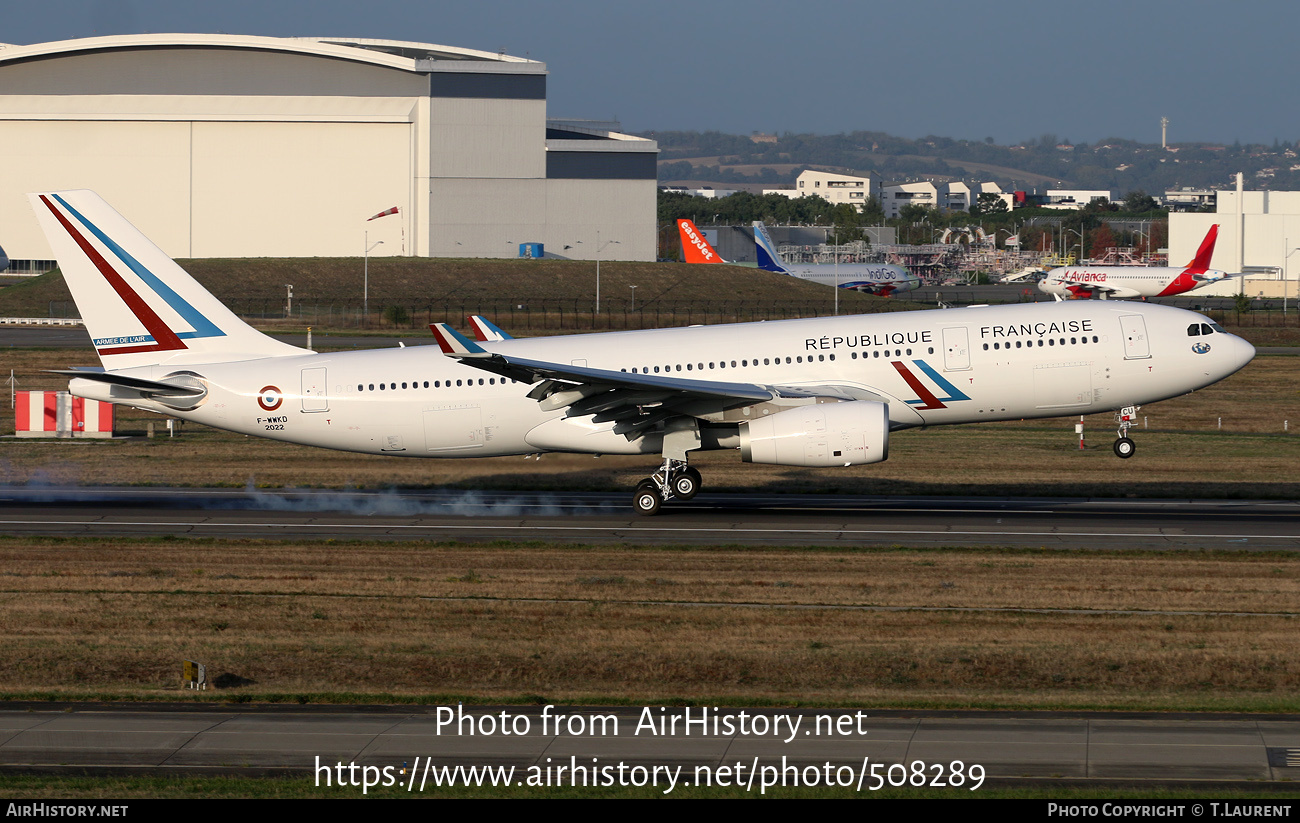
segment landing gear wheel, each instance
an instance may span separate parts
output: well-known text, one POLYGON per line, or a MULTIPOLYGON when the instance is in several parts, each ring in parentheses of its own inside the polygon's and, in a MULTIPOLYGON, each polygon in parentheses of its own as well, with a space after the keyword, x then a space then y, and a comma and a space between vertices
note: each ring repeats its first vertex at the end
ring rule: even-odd
POLYGON ((663 499, 657 487, 651 481, 643 481, 637 488, 634 495, 634 508, 639 515, 650 516, 658 513, 663 502, 663 499))
POLYGON ((1121 458, 1126 459, 1132 457, 1136 449, 1136 445, 1134 441, 1127 437, 1121 437, 1115 441, 1113 448, 1116 455, 1121 458))
POLYGON ((672 481, 673 495, 684 500, 690 500, 698 493, 701 483, 701 477, 698 471, 692 468, 687 468, 672 481))

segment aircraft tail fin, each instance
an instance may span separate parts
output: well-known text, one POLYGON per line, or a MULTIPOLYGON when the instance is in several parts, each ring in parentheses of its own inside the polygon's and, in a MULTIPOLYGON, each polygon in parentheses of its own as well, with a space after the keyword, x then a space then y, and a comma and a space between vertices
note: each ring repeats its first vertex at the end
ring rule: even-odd
POLYGON ((726 262, 716 252, 705 237, 689 219, 679 219, 678 225, 685 262, 693 264, 709 264, 726 262))
POLYGON ((39 193, 28 195, 103 365, 111 369, 167 364, 207 363, 304 354, 308 352, 262 334, 244 323, 92 190, 39 193))
POLYGON ((758 267, 763 270, 781 273, 789 273, 788 269, 781 263, 775 247, 762 221, 754 221, 753 226, 758 263, 758 267))
POLYGON ((510 335, 491 322, 479 315, 472 315, 466 318, 473 331, 476 340, 480 342, 498 342, 513 339, 510 335))
POLYGON ((1200 246, 1194 258, 1185 270, 1193 275, 1208 272, 1216 243, 1219 225, 1215 224, 1211 226, 1200 246))

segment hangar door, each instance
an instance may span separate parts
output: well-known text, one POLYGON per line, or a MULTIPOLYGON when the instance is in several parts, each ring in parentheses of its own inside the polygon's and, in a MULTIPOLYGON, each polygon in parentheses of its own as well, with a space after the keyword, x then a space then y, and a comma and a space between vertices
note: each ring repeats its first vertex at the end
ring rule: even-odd
POLYGON ((384 241, 370 255, 399 255, 414 242, 410 220, 412 136, 415 128, 409 123, 233 122, 197 122, 193 124, 193 256, 288 257, 305 256, 362 256, 365 230, 370 243, 384 241), (365 218, 396 205, 400 213, 365 225, 365 218))

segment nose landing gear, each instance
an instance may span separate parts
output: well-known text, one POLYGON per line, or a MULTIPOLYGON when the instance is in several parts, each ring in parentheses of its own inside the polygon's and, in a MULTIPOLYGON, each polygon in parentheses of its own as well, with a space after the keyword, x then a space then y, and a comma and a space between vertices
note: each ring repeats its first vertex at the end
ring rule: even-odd
POLYGON ((1118 437, 1113 446, 1114 451, 1117 456, 1124 459, 1132 457, 1137 449, 1134 441, 1128 437, 1128 431, 1134 424, 1138 407, 1134 406, 1122 408, 1116 415, 1118 426, 1117 433, 1118 437))

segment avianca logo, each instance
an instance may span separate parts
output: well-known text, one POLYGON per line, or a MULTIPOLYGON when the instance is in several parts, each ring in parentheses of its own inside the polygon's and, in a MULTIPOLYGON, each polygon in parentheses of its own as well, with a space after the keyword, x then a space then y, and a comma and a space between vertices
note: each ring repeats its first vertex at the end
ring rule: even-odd
POLYGON ((73 207, 61 196, 53 195, 54 199, 174 311, 190 325, 192 331, 174 332, 62 211, 46 195, 39 198, 144 327, 150 334, 96 338, 93 342, 100 354, 118 354, 177 350, 188 348, 181 340, 226 336, 224 332, 73 207))
POLYGON ((678 224, 682 232, 699 251, 705 259, 711 261, 714 256, 713 252, 707 242, 695 232, 693 225, 688 221, 682 221, 678 224))
POLYGON ((905 401, 919 410, 933 410, 947 408, 946 403, 970 400, 971 398, 963 393, 923 360, 913 360, 912 363, 946 396, 940 397, 926 385, 925 381, 912 372, 903 361, 890 361, 893 366, 919 399, 905 401))

